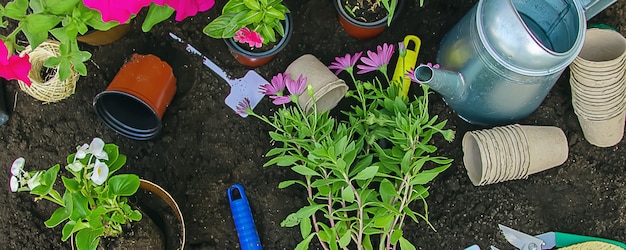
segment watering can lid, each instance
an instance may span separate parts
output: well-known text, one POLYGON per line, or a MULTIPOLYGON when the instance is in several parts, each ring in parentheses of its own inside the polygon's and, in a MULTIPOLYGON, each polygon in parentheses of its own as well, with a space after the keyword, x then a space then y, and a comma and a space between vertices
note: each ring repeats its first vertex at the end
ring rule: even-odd
MULTIPOLYGON (((571 47, 565 51, 555 51, 543 44, 533 33, 522 18, 511 0, 504 1, 500 0, 482 0, 477 4, 476 21, 479 36, 488 52, 501 64, 510 70, 522 74, 540 76, 550 74, 561 71, 573 61, 582 48, 586 26, 584 12, 578 0, 573 0, 572 3, 575 8, 575 13, 570 11, 569 15, 578 15, 576 27, 567 27, 577 32, 571 41, 571 47)), ((567 39, 562 36, 558 39, 567 39)))

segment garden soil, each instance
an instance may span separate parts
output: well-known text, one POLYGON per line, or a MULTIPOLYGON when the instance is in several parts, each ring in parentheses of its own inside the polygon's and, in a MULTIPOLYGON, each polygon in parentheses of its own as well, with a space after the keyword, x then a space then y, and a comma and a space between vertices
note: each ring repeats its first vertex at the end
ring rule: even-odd
MULTIPOLYGON (((268 134, 271 128, 259 120, 239 117, 224 102, 230 87, 201 63, 201 57, 190 55, 167 35, 172 32, 190 43, 234 77, 241 77, 248 69, 235 62, 224 41, 203 36, 202 28, 219 14, 224 1, 219 0, 212 9, 180 22, 169 19, 145 34, 139 25, 147 12, 141 12, 132 22, 132 30, 119 41, 103 46, 80 45, 94 56, 87 62, 88 75, 80 78, 74 95, 56 103, 43 104, 19 90, 15 81, 6 83, 6 99, 12 112, 9 121, 0 127, 1 182, 6 184, 0 195, 0 249, 70 249, 68 242, 61 242, 61 227, 47 229, 43 223, 57 207, 48 201, 35 201, 28 193, 11 193, 8 186, 11 161, 24 156, 28 170, 41 169, 60 163, 80 145, 98 137, 120 146, 120 152, 128 156, 127 165, 120 171, 137 174, 164 187, 179 202, 186 224, 186 249, 240 249, 225 190, 235 183, 243 184, 264 249, 293 249, 301 238, 299 228, 282 228, 279 223, 289 214, 306 204, 306 194, 300 187, 278 189, 279 182, 300 177, 288 168, 262 165, 269 159, 263 156, 273 145, 268 134), (94 96, 105 89, 122 65, 134 53, 152 53, 171 63, 178 80, 177 92, 162 118, 163 130, 157 138, 146 142, 128 139, 107 128, 91 107, 94 96)), ((609 148, 595 147, 585 140, 572 108, 568 79, 570 70, 566 70, 537 110, 518 124, 557 126, 568 136, 569 155, 565 164, 523 179, 478 187, 472 185, 463 166, 461 140, 465 132, 484 128, 469 124, 459 119, 438 94, 431 95, 430 113, 448 121, 447 127, 457 131, 456 138, 451 144, 439 137, 433 139, 440 155, 455 159, 452 166, 429 185, 428 218, 434 230, 424 221, 406 223, 403 234, 419 249, 462 249, 476 243, 486 250, 492 245, 502 249, 512 249, 497 228, 501 224, 532 234, 556 231, 607 238, 626 242, 626 139, 609 148)), ((330 0, 285 0, 293 14, 295 29, 286 48, 270 64, 254 69, 267 79, 284 70, 294 60, 306 53, 312 54, 328 65, 338 56, 372 49, 385 42, 395 44, 411 33, 420 37, 422 42, 418 63, 435 62, 440 40, 477 1, 426 0, 422 8, 417 1, 406 1, 393 25, 376 38, 365 41, 355 40, 342 30, 330 0)), ((589 21, 612 26, 626 36, 626 0, 619 1, 589 21)), ((269 115, 277 109, 265 98, 254 110, 269 115)), ((419 94, 420 87, 413 85, 410 94, 419 94)), ((421 204, 413 204, 414 209, 421 208, 421 204)), ((341 102, 337 109, 347 108, 341 102)))

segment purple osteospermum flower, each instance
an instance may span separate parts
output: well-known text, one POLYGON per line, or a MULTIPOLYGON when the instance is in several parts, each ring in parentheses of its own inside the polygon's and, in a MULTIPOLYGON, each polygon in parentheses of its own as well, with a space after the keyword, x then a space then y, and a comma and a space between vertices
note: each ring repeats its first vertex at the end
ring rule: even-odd
POLYGON ((283 90, 284 91, 287 79, 285 78, 289 78, 289 76, 285 74, 279 73, 271 79, 271 83, 270 84, 266 84, 260 87, 260 91, 265 95, 282 95, 283 90))
POLYGON ((240 101, 236 107, 236 113, 240 115, 245 114, 247 114, 250 109, 250 105, 251 106, 249 98, 245 97, 241 102, 240 101))
POLYGON ((386 43, 385 42, 382 46, 380 45, 377 46, 377 52, 367 51, 368 57, 361 58, 361 61, 366 65, 356 65, 360 69, 356 74, 363 74, 371 72, 377 70, 383 70, 387 65, 391 59, 394 52, 394 47, 386 43))
POLYGON ((332 70, 332 69, 336 69, 335 74, 338 75, 341 71, 345 70, 350 73, 351 73, 354 66, 361 56, 363 52, 358 52, 353 55, 347 54, 343 57, 336 57, 335 59, 336 61, 331 63, 331 65, 327 67, 332 70))
POLYGON ((291 101, 289 97, 290 96, 279 96, 273 95, 269 97, 274 100, 273 101, 272 103, 276 105, 280 105, 288 103, 291 101))
POLYGON ((415 68, 411 68, 404 76, 408 77, 412 82, 416 82, 416 83, 418 82, 417 79, 416 80, 414 73, 415 75, 415 68))
POLYGON ((306 88, 307 82, 307 78, 302 75, 300 75, 297 80, 293 80, 289 79, 290 80, 286 81, 286 86, 289 91, 290 95, 301 95, 304 91, 306 88))

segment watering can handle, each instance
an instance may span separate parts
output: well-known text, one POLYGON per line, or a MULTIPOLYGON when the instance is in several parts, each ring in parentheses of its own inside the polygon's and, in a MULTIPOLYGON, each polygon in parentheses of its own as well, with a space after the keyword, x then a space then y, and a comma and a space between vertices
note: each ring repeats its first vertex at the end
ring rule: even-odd
POLYGON ((235 184, 227 190, 231 210, 235 225, 241 248, 244 250, 262 250, 260 239, 256 230, 250 207, 242 185, 240 184, 235 184))
POLYGON ((603 10, 609 6, 617 1, 618 0, 580 0, 582 3, 585 12, 586 20, 589 20, 603 10))

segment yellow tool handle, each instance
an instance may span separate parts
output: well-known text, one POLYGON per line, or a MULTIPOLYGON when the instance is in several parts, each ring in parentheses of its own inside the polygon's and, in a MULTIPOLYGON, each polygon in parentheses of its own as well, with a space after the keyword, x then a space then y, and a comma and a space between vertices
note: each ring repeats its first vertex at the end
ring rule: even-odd
POLYGON ((398 58, 392 79, 393 82, 401 87, 398 96, 403 97, 407 97, 411 81, 408 77, 404 76, 410 69, 415 68, 419 51, 421 44, 421 40, 417 36, 413 35, 406 35, 403 41, 406 48, 406 55, 404 58, 400 57, 398 58))

